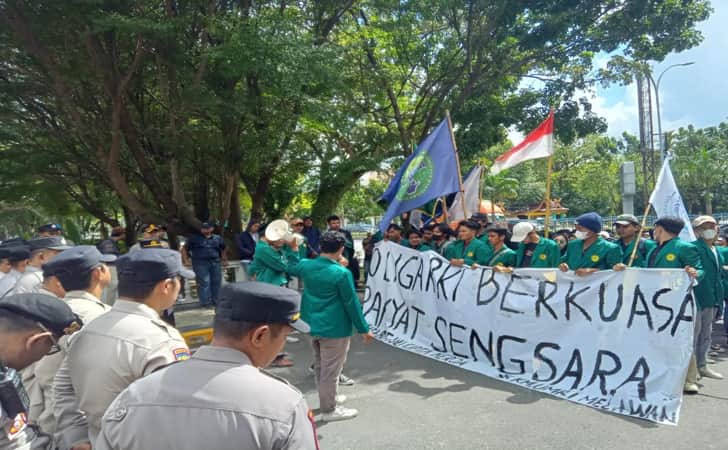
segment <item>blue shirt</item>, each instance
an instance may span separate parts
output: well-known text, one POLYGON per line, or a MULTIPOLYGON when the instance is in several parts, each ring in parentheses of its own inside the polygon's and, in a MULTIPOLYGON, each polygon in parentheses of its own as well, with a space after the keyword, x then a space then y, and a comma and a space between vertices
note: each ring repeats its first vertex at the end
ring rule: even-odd
POLYGON ((224 240, 218 235, 214 234, 207 238, 201 234, 195 234, 197 235, 190 236, 186 243, 187 252, 193 260, 220 260, 222 252, 225 248, 224 240))

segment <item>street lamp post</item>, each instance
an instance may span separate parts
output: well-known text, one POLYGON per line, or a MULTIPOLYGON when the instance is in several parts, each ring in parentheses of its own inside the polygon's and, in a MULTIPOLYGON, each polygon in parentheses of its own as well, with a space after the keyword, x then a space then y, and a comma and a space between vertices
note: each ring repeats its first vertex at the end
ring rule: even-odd
POLYGON ((684 63, 674 64, 669 66, 661 72, 656 81, 654 79, 650 70, 646 71, 646 75, 653 87, 655 92, 655 98, 657 113, 658 135, 658 139, 660 151, 660 158, 661 166, 664 162, 665 156, 665 152, 663 140, 663 136, 661 126, 661 113, 659 97, 659 88, 661 80, 665 73, 671 69, 677 67, 683 67, 693 65, 695 62, 688 62, 684 63))

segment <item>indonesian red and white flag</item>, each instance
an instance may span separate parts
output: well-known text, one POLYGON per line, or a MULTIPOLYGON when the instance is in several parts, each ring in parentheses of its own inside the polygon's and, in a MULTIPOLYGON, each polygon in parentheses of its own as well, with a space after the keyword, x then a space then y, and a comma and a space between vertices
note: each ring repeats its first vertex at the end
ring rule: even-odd
POLYGON ((504 170, 515 166, 525 161, 536 159, 549 157, 553 155, 554 149, 553 139, 554 119, 553 111, 551 111, 548 117, 519 144, 498 157, 491 168, 491 174, 496 174, 504 170))

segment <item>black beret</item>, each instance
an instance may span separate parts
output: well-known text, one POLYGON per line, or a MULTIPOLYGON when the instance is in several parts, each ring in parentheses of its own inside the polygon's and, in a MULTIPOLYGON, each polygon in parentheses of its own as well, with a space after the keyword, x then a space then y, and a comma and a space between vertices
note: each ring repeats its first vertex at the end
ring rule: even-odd
POLYGON ((68 243, 64 237, 60 236, 49 236, 47 237, 41 237, 32 239, 28 242, 31 252, 41 249, 66 250, 72 248, 68 243))
POLYGON ((0 311, 4 310, 15 313, 29 319, 40 323, 58 337, 71 334, 80 329, 83 324, 81 320, 70 308, 65 302, 52 296, 38 293, 24 293, 7 296, 0 300, 0 311))
POLYGON ((256 323, 284 323, 303 333, 308 333, 310 329, 309 325, 300 319, 300 311, 301 299, 297 291, 283 287, 256 281, 230 283, 223 285, 220 291, 215 315, 233 321, 240 321, 256 323))
POLYGON ((112 254, 102 254, 95 246, 87 245, 80 245, 63 251, 50 261, 42 266, 44 276, 50 276, 84 274, 96 267, 101 263, 109 263, 116 260, 116 256, 112 254))
POLYGON ((180 276, 190 279, 195 277, 194 273, 183 266, 179 252, 173 250, 160 248, 149 248, 142 251, 132 251, 118 258, 116 264, 119 283, 146 284, 155 283, 165 279, 180 276))

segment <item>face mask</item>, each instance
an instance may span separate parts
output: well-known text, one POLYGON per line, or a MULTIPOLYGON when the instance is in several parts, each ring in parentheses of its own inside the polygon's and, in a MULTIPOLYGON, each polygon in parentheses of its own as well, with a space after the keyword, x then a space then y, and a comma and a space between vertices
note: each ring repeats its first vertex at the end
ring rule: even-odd
POLYGON ((716 238, 715 237, 717 236, 717 231, 712 229, 708 229, 710 230, 704 230, 702 233, 703 238, 707 240, 711 240, 716 238))
POLYGON ((574 234, 577 239, 582 240, 586 239, 588 237, 589 233, 590 232, 577 230, 574 234))

